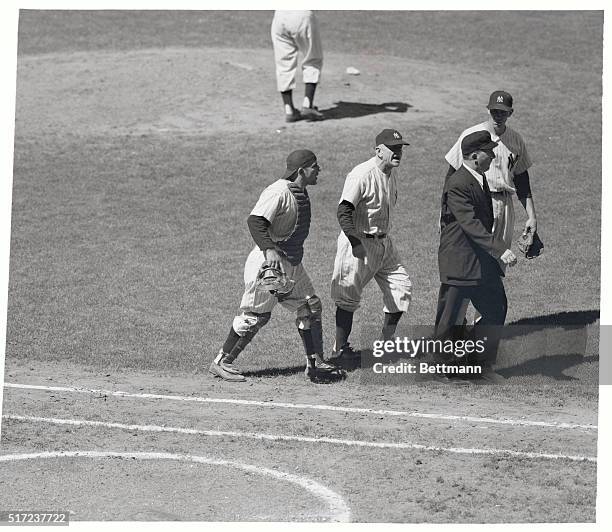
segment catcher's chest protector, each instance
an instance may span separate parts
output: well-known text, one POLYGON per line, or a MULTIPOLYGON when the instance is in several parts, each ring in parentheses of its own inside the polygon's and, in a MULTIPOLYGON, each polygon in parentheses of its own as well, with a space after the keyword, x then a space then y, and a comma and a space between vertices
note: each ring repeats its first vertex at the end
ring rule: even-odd
POLYGON ((300 263, 303 257, 303 245, 309 233, 311 218, 311 209, 310 200, 306 188, 302 189, 291 182, 288 187, 295 199, 297 204, 297 214, 295 227, 291 235, 284 241, 277 242, 278 247, 285 253, 289 262, 294 266, 300 263))

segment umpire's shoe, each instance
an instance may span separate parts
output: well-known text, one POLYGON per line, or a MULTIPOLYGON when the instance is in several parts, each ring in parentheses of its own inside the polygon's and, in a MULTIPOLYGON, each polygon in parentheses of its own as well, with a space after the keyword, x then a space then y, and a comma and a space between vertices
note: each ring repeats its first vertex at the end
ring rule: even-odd
POLYGON ((229 359, 229 355, 220 350, 220 351, 211 364, 209 368, 209 373, 224 380, 232 382, 243 382, 247 380, 232 363, 234 361, 229 359))

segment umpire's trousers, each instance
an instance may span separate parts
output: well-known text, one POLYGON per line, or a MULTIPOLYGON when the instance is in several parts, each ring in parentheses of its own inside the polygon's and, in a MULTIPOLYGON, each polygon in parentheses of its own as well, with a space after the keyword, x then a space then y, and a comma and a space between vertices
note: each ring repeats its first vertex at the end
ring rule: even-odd
MULTIPOLYGON (((469 299, 482 317, 474 329, 474 340, 484 340, 484 352, 474 354, 469 361, 486 366, 490 366, 495 363, 501 332, 507 313, 507 298, 501 277, 497 276, 483 284, 468 286, 451 285, 442 283, 439 290, 435 329, 435 339, 457 339, 463 337, 463 331, 458 331, 457 321, 464 299, 469 299)), ((452 356, 437 356, 438 361, 461 363, 461 361, 452 356)))

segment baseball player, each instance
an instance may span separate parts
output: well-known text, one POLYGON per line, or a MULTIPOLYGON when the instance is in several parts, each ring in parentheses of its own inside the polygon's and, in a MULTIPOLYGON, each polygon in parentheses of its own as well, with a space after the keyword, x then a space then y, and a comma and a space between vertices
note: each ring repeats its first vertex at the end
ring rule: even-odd
POLYGON ((287 168, 282 178, 269 185, 261 194, 248 219, 248 227, 256 245, 247 258, 244 274, 245 288, 240 307, 241 313, 235 317, 225 342, 209 367, 210 374, 228 381, 237 382, 247 380, 234 363, 235 359, 250 342, 258 331, 269 321, 272 309, 279 303, 296 313, 296 324, 306 352, 306 375, 312 379, 320 372, 329 372, 336 369, 323 361, 323 343, 321 319, 322 305, 302 264, 303 244, 309 233, 311 217, 311 207, 307 187, 316 184, 320 169, 313 151, 303 149, 292 152, 287 159, 287 168), (272 292, 262 285, 263 275, 271 271, 277 272, 283 286, 272 292))
POLYGON ((375 156, 356 167, 347 175, 337 212, 338 221, 342 230, 337 240, 337 250, 331 287, 331 296, 336 305, 336 331, 334 351, 329 362, 349 361, 361 355, 350 346, 348 339, 352 329, 353 315, 360 305, 363 288, 374 278, 382 291, 384 307, 383 338, 388 339, 394 336, 398 321, 410 305, 412 283, 406 270, 402 264, 390 236, 392 213, 397 201, 397 194, 395 170, 401 163, 403 146, 408 144, 395 129, 384 129, 375 139, 375 156))
POLYGON ((512 195, 516 193, 528 216, 523 231, 535 233, 537 226, 537 220, 528 171, 532 163, 523 138, 518 132, 506 125, 507 120, 513 113, 513 98, 509 93, 499 90, 491 93, 488 105, 489 119, 462 132, 457 141, 445 156, 450 166, 446 177, 451 175, 462 166, 461 142, 464 137, 473 132, 482 130, 489 131, 494 142, 499 142, 494 150, 495 158, 490 168, 485 174, 492 194, 494 217, 493 233, 497 238, 501 238, 508 249, 510 249, 513 235, 515 214, 513 206, 512 195))
POLYGON ((275 11, 271 27, 271 31, 276 67, 277 88, 281 95, 285 110, 285 120, 290 123, 303 119, 311 121, 323 120, 323 115, 314 105, 315 92, 320 79, 323 60, 323 54, 317 19, 313 11, 275 11), (302 66, 302 72, 305 92, 301 112, 294 107, 292 93, 296 85, 297 56, 299 51, 303 55, 302 66))
MULTIPOLYGON (((464 130, 444 158, 450 164, 446 179, 462 166, 461 141, 468 135, 474 132, 483 130, 489 132, 493 141, 499 143, 494 149, 495 158, 485 175, 491 191, 494 215, 493 232, 494 237, 502 240, 507 249, 511 249, 515 218, 513 199, 515 192, 526 212, 528 217, 524 227, 524 233, 535 233, 537 229, 537 220, 528 171, 532 163, 523 138, 518 132, 505 124, 513 113, 513 98, 507 91, 496 90, 490 96, 487 108, 489 112, 488 120, 464 130)), ((501 268, 505 271, 507 265, 501 264, 501 268)), ((464 304, 464 309, 467 309, 467 300, 464 304)), ((458 317, 463 321, 463 315, 458 317)))

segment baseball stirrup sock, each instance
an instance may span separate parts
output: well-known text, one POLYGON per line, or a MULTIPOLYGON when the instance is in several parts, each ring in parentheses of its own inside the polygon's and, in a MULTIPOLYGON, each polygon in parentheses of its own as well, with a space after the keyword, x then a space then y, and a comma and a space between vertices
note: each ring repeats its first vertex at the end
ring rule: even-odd
POLYGON ((386 340, 392 339, 395 334, 396 329, 398 323, 402 316, 403 312, 388 313, 385 311, 382 332, 383 339, 386 340))
POLYGON ((343 346, 348 343, 348 338, 352 330, 353 318, 353 313, 345 310, 337 306, 336 313, 336 339, 335 350, 339 350, 343 346))
POLYGON ((240 337, 225 359, 228 362, 233 362, 252 340, 256 333, 257 332, 250 332, 241 337, 240 337))
POLYGON ((304 104, 303 106, 307 108, 313 108, 314 97, 317 85, 316 83, 305 83, 304 88, 305 86, 304 104))

